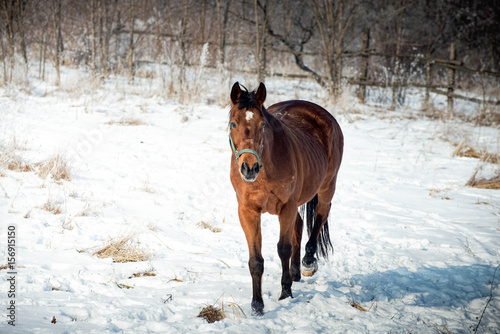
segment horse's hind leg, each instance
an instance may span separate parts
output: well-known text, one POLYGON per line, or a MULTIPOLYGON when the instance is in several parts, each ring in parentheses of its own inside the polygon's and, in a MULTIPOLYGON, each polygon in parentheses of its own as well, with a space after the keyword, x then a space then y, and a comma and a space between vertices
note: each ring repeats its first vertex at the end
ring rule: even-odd
POLYGON ((326 183, 324 187, 320 188, 315 202, 311 203, 313 207, 310 211, 308 208, 308 214, 313 214, 315 219, 311 222, 313 226, 308 226, 310 236, 305 248, 305 255, 302 261, 303 268, 302 273, 305 276, 312 276, 317 270, 317 259, 314 257, 318 250, 318 246, 320 247, 321 255, 326 258, 332 246, 330 240, 327 222, 331 206, 331 201, 335 192, 336 176, 328 183, 326 183))
POLYGON ((302 218, 299 213, 297 216, 294 228, 292 240, 291 270, 290 271, 293 281, 299 282, 301 278, 300 266, 301 240, 302 240, 303 222, 302 218))

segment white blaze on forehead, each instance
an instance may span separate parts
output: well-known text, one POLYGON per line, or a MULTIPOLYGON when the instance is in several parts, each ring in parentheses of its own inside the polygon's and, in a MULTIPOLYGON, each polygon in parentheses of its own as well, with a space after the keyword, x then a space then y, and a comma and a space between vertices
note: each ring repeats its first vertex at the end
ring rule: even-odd
POLYGON ((252 111, 247 110, 246 113, 246 120, 249 121, 253 118, 254 114, 252 111))

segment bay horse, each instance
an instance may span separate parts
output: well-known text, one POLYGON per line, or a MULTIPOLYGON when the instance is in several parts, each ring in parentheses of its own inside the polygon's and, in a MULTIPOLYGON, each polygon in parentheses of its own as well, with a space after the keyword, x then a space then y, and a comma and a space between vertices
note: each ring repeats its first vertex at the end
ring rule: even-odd
POLYGON ((229 125, 229 142, 233 152, 231 160, 230 177, 238 202, 238 216, 248 244, 249 254, 249 270, 252 278, 253 294, 251 305, 253 314, 263 315, 264 306, 261 286, 264 267, 264 260, 262 256, 261 213, 267 213, 279 216, 280 234, 277 247, 282 266, 281 293, 279 300, 292 297, 292 281, 301 281, 300 253, 303 225, 303 220, 297 208, 306 206, 309 237, 302 262, 303 275, 312 277, 318 266, 315 256, 319 248, 325 259, 332 247, 329 235, 327 219, 329 214, 343 152, 343 136, 340 126, 332 115, 320 106, 310 102, 295 100, 277 103, 266 109, 263 104, 266 98, 266 88, 262 82, 256 91, 250 92, 236 81, 231 90, 231 105, 229 125))

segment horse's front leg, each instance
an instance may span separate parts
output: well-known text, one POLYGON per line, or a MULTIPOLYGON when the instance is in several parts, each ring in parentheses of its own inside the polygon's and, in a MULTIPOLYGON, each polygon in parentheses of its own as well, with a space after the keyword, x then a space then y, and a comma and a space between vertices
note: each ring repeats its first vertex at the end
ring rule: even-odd
POLYGON ((278 244, 278 252, 282 265, 282 276, 281 280, 282 290, 280 300, 290 297, 293 297, 291 288, 292 284, 292 277, 290 271, 290 260, 292 253, 292 239, 297 218, 297 207, 295 203, 288 203, 284 205, 279 215, 280 229, 280 236, 278 244))
POLYGON ((260 212, 247 206, 239 205, 238 212, 241 226, 245 234, 248 245, 249 253, 249 269, 252 279, 253 294, 252 301, 252 310, 255 315, 263 315, 264 304, 262 297, 262 277, 264 269, 264 260, 261 253, 262 245, 260 212))

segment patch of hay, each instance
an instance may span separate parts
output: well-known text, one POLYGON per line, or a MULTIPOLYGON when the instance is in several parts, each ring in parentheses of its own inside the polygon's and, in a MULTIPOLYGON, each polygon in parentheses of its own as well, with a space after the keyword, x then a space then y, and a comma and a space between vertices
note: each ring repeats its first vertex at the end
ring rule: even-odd
POLYGON ((206 222, 202 221, 201 221, 197 224, 200 228, 205 229, 207 229, 214 233, 218 233, 222 232, 222 229, 218 227, 216 227, 206 222))
POLYGON ((495 164, 500 164, 500 155, 498 154, 485 152, 482 156, 481 159, 481 161, 495 164))
POLYGON ((498 174, 488 179, 483 177, 481 178, 476 178, 478 171, 476 171, 466 184, 466 186, 483 189, 500 189, 500 174, 498 174))
POLYGON ((214 305, 209 305, 205 307, 204 307, 201 311, 197 317, 204 318, 209 323, 213 323, 224 319, 225 317, 221 309, 213 306, 214 305))
POLYGON ((156 275, 156 273, 152 272, 142 272, 138 273, 134 273, 131 277, 130 275, 129 279, 140 277, 155 277, 156 275))
POLYGON ((62 213, 60 205, 57 204, 52 201, 54 200, 48 199, 47 202, 42 205, 41 208, 42 209, 55 215, 61 214, 62 213))
POLYGON ((216 301, 214 304, 204 307, 199 314, 198 317, 203 318, 209 323, 213 323, 224 319, 230 317, 230 315, 238 321, 241 321, 241 316, 246 317, 245 313, 239 305, 235 302, 233 297, 229 293, 229 295, 233 301, 227 302, 224 301, 224 295, 227 293, 223 293, 216 301), (220 301, 220 307, 215 305, 220 301))
POLYGON ((466 139, 464 137, 459 144, 453 152, 452 156, 468 157, 473 158, 481 158, 482 154, 466 143, 466 139))
POLYGON ((115 121, 110 121, 105 124, 112 125, 133 126, 147 125, 146 124, 146 123, 140 119, 128 116, 125 116, 120 119, 121 120, 115 121))
POLYGON ((42 162, 35 164, 38 168, 37 174, 42 178, 45 179, 50 176, 57 181, 62 180, 71 181, 71 176, 70 167, 62 155, 57 155, 52 158, 42 162))
POLYGON ((149 260, 151 256, 151 252, 145 250, 141 248, 136 244, 133 244, 132 240, 132 236, 124 236, 126 237, 111 238, 106 244, 106 245, 92 254, 101 258, 112 258, 114 262, 120 263, 133 262, 138 262, 145 261, 149 260))
POLYGON ((22 158, 17 155, 12 151, 5 151, 0 154, 0 166, 2 166, 8 169, 8 170, 22 172, 30 172, 34 170, 33 166, 24 162, 22 158))

